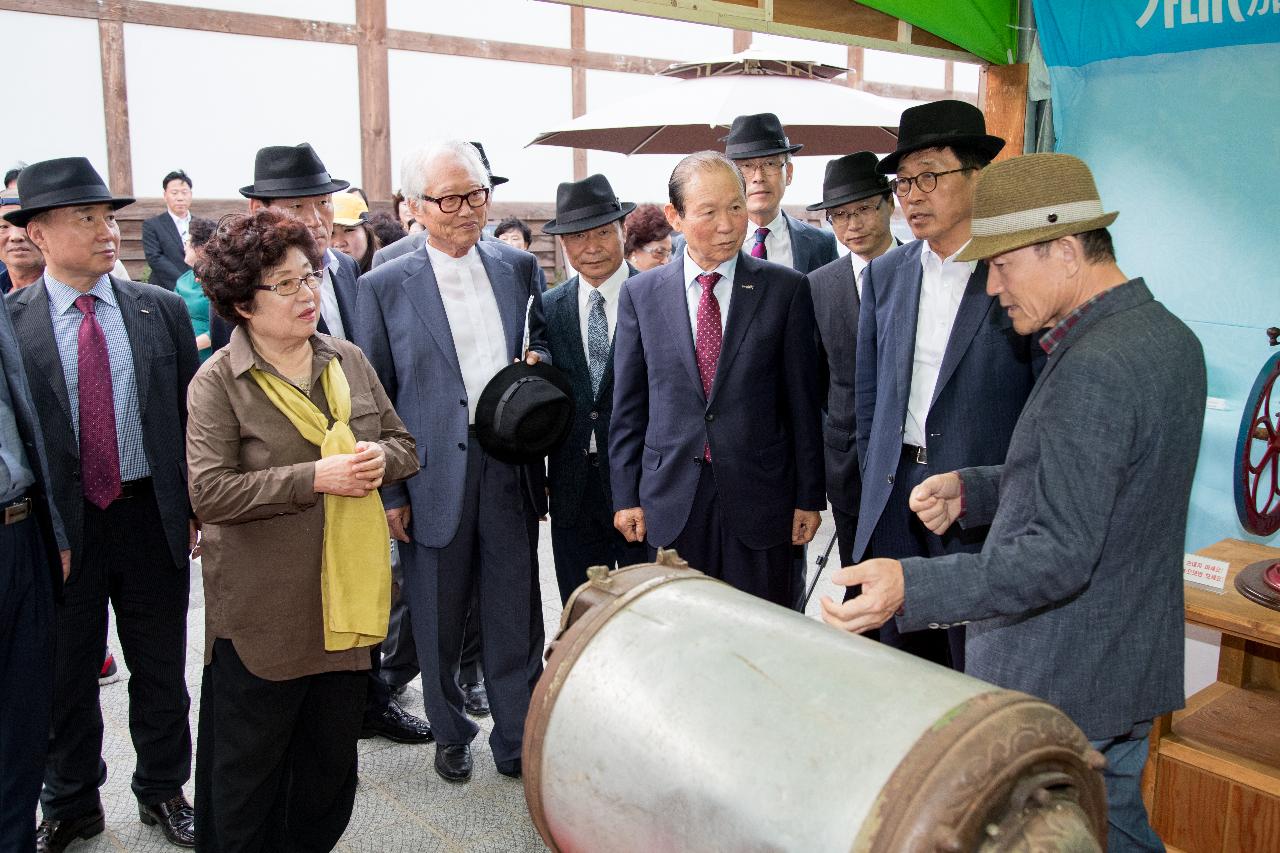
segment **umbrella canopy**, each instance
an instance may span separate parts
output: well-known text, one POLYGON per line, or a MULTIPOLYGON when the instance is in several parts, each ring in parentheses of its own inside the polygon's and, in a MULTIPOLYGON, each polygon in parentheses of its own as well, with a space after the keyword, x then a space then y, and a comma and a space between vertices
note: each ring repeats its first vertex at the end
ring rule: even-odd
POLYGON ((861 150, 885 153, 896 148, 897 124, 903 110, 919 102, 886 98, 814 77, 755 72, 725 73, 723 66, 714 74, 687 79, 655 78, 652 89, 597 109, 539 135, 530 144, 552 145, 633 154, 683 154, 706 149, 723 150, 722 139, 736 116, 769 111, 778 114, 792 143, 805 145, 800 155, 841 155, 861 150))

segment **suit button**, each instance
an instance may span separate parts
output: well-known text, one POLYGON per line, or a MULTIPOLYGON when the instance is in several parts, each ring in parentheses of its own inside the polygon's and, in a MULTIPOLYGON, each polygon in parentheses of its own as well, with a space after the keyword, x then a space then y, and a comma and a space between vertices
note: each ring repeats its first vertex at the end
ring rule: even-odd
POLYGON ((706 422, 712 422, 715 417, 714 413, 707 413, 704 417, 706 422))
POLYGON ((458 443, 458 446, 457 444, 459 450, 466 450, 466 444, 464 443, 458 443))
POLYGON ((891 474, 887 476, 887 483, 891 485, 893 484, 895 479, 895 475, 891 474))
POLYGON ((597 420, 599 416, 598 411, 591 411, 588 417, 592 420, 597 420))

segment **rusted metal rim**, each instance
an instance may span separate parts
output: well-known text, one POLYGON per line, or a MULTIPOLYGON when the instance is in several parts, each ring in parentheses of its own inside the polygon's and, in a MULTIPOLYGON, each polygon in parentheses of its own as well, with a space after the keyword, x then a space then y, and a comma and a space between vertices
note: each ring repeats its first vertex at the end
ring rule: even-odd
POLYGON ((1105 792, 1101 776, 1096 770, 1098 759, 1083 734, 1065 714, 1048 703, 1014 691, 992 690, 964 702, 939 720, 903 759, 881 791, 852 848, 857 853, 926 853, 1005 848, 1000 839, 1056 832, 1063 841, 1091 835, 1099 850, 1104 850, 1107 830, 1105 792))
POLYGON ((591 580, 577 589, 570 597, 563 610, 560 631, 550 648, 546 666, 533 691, 524 729, 522 753, 522 774, 527 807, 531 818, 545 844, 555 853, 560 853, 549 830, 541 798, 541 771, 546 729, 559 692, 574 665, 598 630, 615 615, 649 592, 675 581, 698 580, 714 583, 724 583, 691 569, 673 552, 659 551, 658 562, 625 567, 613 572, 591 572, 591 580))

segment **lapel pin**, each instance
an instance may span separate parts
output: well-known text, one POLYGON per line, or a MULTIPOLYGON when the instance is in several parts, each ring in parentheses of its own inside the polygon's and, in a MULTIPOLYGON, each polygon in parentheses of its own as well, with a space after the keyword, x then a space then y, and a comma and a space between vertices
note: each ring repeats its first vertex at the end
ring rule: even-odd
POLYGON ((754 284, 748 284, 744 283, 740 285, 742 289, 747 290, 754 290, 754 284))
POLYGON ((149 315, 151 313, 148 309, 142 308, 140 308, 140 313, 149 315))

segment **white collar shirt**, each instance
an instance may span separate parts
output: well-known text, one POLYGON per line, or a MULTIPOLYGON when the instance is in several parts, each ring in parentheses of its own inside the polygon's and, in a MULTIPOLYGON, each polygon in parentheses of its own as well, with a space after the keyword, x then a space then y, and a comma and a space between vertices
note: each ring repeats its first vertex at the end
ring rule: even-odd
POLYGON ((918 308, 912 376, 903 435, 903 443, 927 448, 926 421, 952 328, 969 279, 976 268, 976 262, 962 262, 955 259, 968 242, 945 260, 933 251, 925 240, 921 247, 922 280, 918 308))
MULTIPOLYGON (((697 336, 697 321, 698 307, 702 293, 702 285, 695 279, 704 272, 690 256, 686 247, 683 263, 683 269, 686 297, 690 321, 691 332, 696 346, 697 336)), ((738 258, 736 254, 731 258, 712 270, 722 275, 712 290, 719 304, 722 336, 727 324, 733 282, 738 258)))
POLYGON ((334 277, 340 263, 335 253, 330 249, 325 250, 325 264, 320 292, 320 312, 328 329, 330 336, 347 340, 348 336, 343 323, 336 292, 336 286, 334 277))
POLYGON ((179 218, 170 211, 167 211, 170 217, 174 223, 179 233, 180 239, 184 242, 188 235, 191 216, 189 212, 185 218, 179 218))
POLYGON ((476 247, 472 247, 462 258, 454 258, 428 244, 426 248, 448 321, 468 401, 468 423, 474 425, 477 402, 486 385, 507 363, 507 350, 501 316, 495 293, 476 247))
MULTIPOLYGON (((629 276, 629 269, 625 261, 597 289, 581 278, 580 273, 577 296, 578 303, 580 334, 588 366, 590 362, 590 353, 588 343, 590 298, 592 293, 599 292, 603 300, 609 338, 612 342, 615 331, 618 312, 618 300, 622 286, 629 276)), ((591 431, 589 442, 589 452, 597 452, 595 430, 591 431)))
POLYGON ((849 252, 848 257, 850 258, 854 275, 856 289, 859 297, 861 299, 864 273, 870 262, 863 259, 855 252, 849 252))
MULTIPOLYGON (((780 208, 774 219, 765 226, 770 230, 764 242, 768 261, 790 267, 794 266, 794 255, 791 242, 791 234, 783 211, 780 208)), ((746 237, 743 244, 743 250, 749 255, 755 243, 755 233, 758 227, 749 221, 746 237)))

